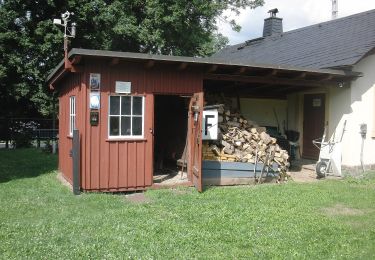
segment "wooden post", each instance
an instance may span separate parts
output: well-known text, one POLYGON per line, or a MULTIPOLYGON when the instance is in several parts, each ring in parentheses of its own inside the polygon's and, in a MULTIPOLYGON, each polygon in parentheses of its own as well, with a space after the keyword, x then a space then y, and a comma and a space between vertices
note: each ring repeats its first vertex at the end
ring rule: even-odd
POLYGON ((37 129, 37 148, 39 149, 41 145, 40 136, 40 131, 41 130, 37 129))
POLYGON ((73 194, 75 195, 79 195, 80 193, 80 145, 79 130, 73 130, 73 145, 72 149, 73 163, 73 194))

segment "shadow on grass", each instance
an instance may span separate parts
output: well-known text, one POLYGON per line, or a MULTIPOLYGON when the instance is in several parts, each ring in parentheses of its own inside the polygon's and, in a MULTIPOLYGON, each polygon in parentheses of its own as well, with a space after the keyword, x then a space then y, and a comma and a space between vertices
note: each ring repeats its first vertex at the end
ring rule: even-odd
POLYGON ((0 150, 0 183, 2 183, 17 179, 26 178, 31 178, 39 176, 50 172, 57 169, 57 156, 55 155, 49 154, 37 149, 29 148, 27 149, 11 149, 13 150, 4 149, 0 150))

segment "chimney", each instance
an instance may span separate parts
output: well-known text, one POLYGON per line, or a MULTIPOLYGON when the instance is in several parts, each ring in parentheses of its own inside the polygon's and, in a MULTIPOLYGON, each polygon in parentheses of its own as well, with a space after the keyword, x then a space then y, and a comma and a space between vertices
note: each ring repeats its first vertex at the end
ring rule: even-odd
POLYGON ((270 36, 273 35, 281 34, 283 33, 282 18, 275 17, 278 12, 278 9, 276 8, 268 11, 269 14, 270 12, 270 17, 265 19, 264 21, 263 36, 264 37, 270 36))

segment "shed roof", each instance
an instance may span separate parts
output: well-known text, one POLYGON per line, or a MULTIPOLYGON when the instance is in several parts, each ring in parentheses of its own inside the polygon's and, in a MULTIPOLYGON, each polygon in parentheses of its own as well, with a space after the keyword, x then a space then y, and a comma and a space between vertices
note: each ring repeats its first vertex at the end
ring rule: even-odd
POLYGON ((253 39, 240 44, 226 47, 212 56, 213 58, 242 63, 251 62, 258 62, 307 68, 333 68, 351 66, 357 63, 371 51, 375 48, 375 9, 369 11, 317 24, 286 32, 279 35, 275 35, 253 39))
MULTIPOLYGON (((246 76, 245 70, 249 71, 254 70, 261 70, 266 72, 275 70, 276 71, 281 71, 284 73, 303 73, 311 74, 315 76, 319 76, 324 78, 328 76, 336 78, 338 80, 349 80, 361 75, 358 73, 332 69, 322 69, 306 68, 284 65, 284 66, 260 63, 252 63, 244 61, 233 61, 215 58, 211 57, 209 58, 187 57, 181 56, 161 55, 157 55, 138 53, 124 52, 108 51, 85 49, 78 49, 74 48, 68 53, 68 58, 74 61, 75 58, 79 57, 78 62, 82 62, 81 58, 88 58, 92 57, 96 58, 119 59, 129 61, 166 63, 173 64, 185 64, 189 66, 205 66, 210 69, 202 72, 211 74, 220 71, 220 69, 225 69, 226 73, 224 74, 240 74, 236 71, 242 70, 241 75, 246 76), (214 65, 215 69, 211 70, 214 65)), ((59 77, 63 74, 61 70, 64 68, 64 61, 63 59, 47 77, 47 82, 52 81, 55 77, 59 77)))

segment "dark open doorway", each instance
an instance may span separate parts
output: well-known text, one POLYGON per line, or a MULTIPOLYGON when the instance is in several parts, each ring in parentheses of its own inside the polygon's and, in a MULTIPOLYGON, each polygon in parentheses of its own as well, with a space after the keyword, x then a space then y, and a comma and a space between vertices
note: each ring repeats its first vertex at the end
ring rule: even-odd
POLYGON ((186 170, 186 165, 183 172, 181 172, 182 168, 180 163, 178 166, 178 161, 186 158, 186 152, 184 153, 185 148, 187 144, 188 112, 189 98, 172 95, 155 95, 154 104, 154 183, 176 184, 187 181, 186 170))

